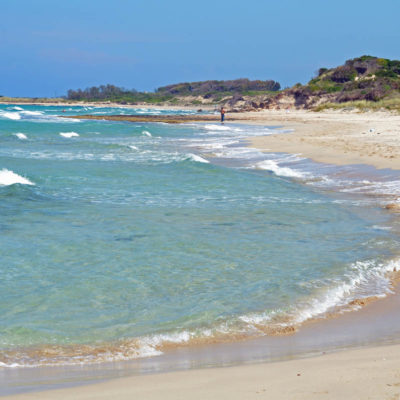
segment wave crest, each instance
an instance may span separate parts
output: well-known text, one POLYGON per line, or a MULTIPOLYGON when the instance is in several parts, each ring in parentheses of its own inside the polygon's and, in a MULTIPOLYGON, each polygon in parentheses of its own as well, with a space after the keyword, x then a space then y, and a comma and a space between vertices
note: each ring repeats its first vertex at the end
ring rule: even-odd
POLYGON ((282 167, 278 165, 275 161, 271 160, 265 160, 256 164, 256 168, 270 171, 274 173, 279 176, 298 178, 306 178, 307 175, 303 172, 297 171, 293 169, 286 167, 282 167))
POLYGON ((66 138, 79 137, 80 135, 78 133, 74 132, 60 132, 59 135, 66 138))
POLYGON ((27 138, 27 136, 23 133, 15 133, 14 136, 16 136, 18 139, 22 140, 26 140, 27 138))
POLYGON ((2 169, 1 171, 0 169, 0 185, 3 186, 7 186, 15 184, 17 184, 34 185, 35 184, 28 179, 21 176, 17 174, 12 171, 6 169, 2 169))

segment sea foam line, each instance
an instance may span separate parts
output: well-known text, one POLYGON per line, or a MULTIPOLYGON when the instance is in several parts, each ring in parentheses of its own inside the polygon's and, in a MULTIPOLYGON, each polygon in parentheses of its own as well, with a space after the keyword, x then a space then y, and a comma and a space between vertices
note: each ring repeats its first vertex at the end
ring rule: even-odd
MULTIPOLYGON (((247 338, 268 335, 293 333, 298 325, 310 319, 323 316, 339 307, 344 307, 351 304, 352 300, 374 296, 383 297, 391 292, 391 282, 388 273, 397 270, 400 264, 400 260, 396 259, 385 263, 381 263, 374 260, 360 261, 353 264, 345 282, 339 283, 327 288, 323 288, 321 293, 289 311, 283 311, 278 309, 257 313, 246 314, 217 324, 213 327, 174 331, 121 340, 114 342, 90 345, 50 345, 45 348, 17 349, 0 351, 0 368, 12 368, 63 365, 93 364, 105 362, 129 360, 157 356, 172 348, 192 345, 232 341, 247 338)), ((346 311, 360 307, 356 305, 342 309, 346 311)))

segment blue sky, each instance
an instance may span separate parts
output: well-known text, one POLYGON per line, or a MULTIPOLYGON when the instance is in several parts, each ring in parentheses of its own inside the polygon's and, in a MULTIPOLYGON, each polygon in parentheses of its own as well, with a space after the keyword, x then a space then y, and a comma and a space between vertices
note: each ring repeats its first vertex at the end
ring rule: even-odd
POLYGON ((247 77, 253 79, 275 79, 284 87, 299 82, 306 83, 319 67, 331 67, 341 64, 347 59, 366 54, 400 60, 400 0, 337 0, 333 1, 319 0, 198 0, 194 1, 170 0, 19 0, 2 2, 0 32, 0 95, 19 96, 53 96, 65 94, 67 90, 109 83, 124 87, 150 91, 162 85, 185 81, 247 77))

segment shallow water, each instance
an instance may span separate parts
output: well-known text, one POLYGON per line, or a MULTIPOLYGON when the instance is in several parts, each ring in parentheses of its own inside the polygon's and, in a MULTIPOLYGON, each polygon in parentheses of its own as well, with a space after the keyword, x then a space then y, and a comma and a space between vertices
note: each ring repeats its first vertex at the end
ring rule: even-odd
MULTIPOLYGON (((383 296, 391 290, 385 272, 398 266, 397 256, 398 242, 389 218, 379 207, 381 200, 376 193, 392 194, 399 178, 389 170, 373 181, 363 178, 365 171, 312 164, 296 156, 264 154, 244 146, 243 141, 249 136, 288 132, 276 127, 253 127, 241 125, 193 124, 177 125, 64 120, 61 107, 0 106, 0 230, 1 234, 0 367, 85 364, 155 356, 176 345, 226 341, 275 332, 336 310, 355 299, 374 295, 383 296)), ((136 113, 128 109, 69 107, 65 113, 136 113)))

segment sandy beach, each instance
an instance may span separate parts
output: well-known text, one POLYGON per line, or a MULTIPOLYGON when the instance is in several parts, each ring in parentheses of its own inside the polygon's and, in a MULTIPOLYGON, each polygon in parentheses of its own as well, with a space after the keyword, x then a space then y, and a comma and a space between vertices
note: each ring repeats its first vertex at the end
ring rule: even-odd
POLYGON ((152 400, 167 399, 241 399, 296 399, 300 400, 315 399, 358 399, 394 400, 400 398, 400 345, 393 345, 325 354, 315 357, 290 361, 221 368, 214 368, 123 378, 97 384, 53 391, 26 394, 7 397, 14 400, 53 399, 74 399, 78 400, 95 399, 129 399, 136 398, 152 400))
POLYGON ((379 168, 385 168, 400 169, 400 115, 387 112, 367 112, 363 113, 342 111, 320 112, 315 112, 295 110, 285 111, 275 111, 270 110, 251 113, 235 114, 235 118, 243 119, 243 122, 261 124, 285 126, 284 128, 294 130, 288 135, 274 135, 262 137, 257 137, 252 140, 252 145, 264 151, 283 152, 302 155, 315 161, 339 165, 350 164, 367 164, 379 168))

